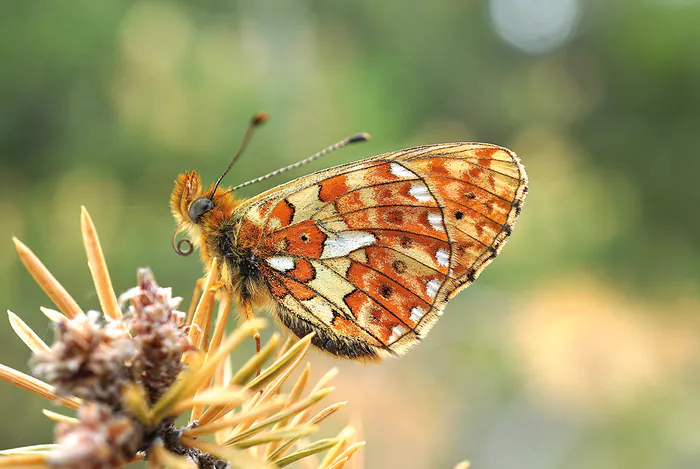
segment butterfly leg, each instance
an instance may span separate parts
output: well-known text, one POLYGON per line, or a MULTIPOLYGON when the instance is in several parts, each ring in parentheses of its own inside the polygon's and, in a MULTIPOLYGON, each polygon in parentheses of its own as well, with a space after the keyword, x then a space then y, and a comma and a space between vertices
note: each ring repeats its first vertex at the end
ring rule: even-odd
MULTIPOLYGON (((244 312, 244 320, 248 321, 252 320, 255 316, 252 307, 250 303, 246 302, 243 306, 244 312)), ((257 329, 253 331, 253 336, 255 340, 256 344, 256 353, 260 353, 261 347, 261 341, 259 332, 257 329)))
POLYGON ((190 306, 188 310, 186 322, 188 324, 190 324, 197 304, 198 304, 201 293, 204 286, 206 282, 206 278, 202 277, 196 281, 190 306))

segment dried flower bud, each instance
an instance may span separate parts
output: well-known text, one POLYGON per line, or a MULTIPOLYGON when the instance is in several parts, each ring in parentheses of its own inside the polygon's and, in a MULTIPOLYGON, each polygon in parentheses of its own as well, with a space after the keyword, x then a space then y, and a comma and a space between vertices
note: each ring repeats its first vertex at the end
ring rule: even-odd
POLYGON ((140 426, 124 415, 113 413, 111 409, 102 405, 89 403, 80 407, 78 413, 79 423, 62 422, 57 425, 55 433, 56 441, 60 446, 58 450, 52 453, 48 461, 51 467, 59 469, 67 468, 78 469, 112 469, 123 465, 134 458, 142 441, 142 431, 140 426))
POLYGON ((121 387, 126 382, 131 380, 129 366, 137 351, 129 335, 116 323, 108 322, 102 327, 98 322, 99 312, 91 311, 86 314, 77 316, 72 319, 59 322, 56 327, 57 338, 50 350, 34 355, 31 364, 34 374, 42 377, 55 387, 58 394, 67 396, 72 395, 85 399, 104 403, 118 407, 120 400, 121 387))
POLYGON ((120 303, 130 299, 131 304, 127 313, 127 324, 138 352, 133 364, 134 377, 147 389, 151 403, 155 402, 176 379, 183 366, 181 359, 185 352, 194 348, 188 338, 184 324, 185 314, 177 310, 182 298, 172 298, 171 288, 160 288, 148 269, 140 269, 138 273, 138 286, 130 290, 120 297, 120 303))

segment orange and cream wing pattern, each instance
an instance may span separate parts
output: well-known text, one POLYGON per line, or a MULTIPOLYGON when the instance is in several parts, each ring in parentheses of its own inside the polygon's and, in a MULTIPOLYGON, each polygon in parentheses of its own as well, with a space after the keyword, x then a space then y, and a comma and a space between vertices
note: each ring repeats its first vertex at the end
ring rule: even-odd
POLYGON ((472 282, 501 249, 521 209, 527 190, 527 176, 517 156, 506 148, 480 143, 455 143, 424 146, 391 153, 318 172, 273 189, 243 204, 238 243, 254 252, 281 321, 299 336, 315 330, 314 344, 334 354, 359 359, 374 359, 383 354, 399 355, 423 337, 442 313, 448 299, 472 282))

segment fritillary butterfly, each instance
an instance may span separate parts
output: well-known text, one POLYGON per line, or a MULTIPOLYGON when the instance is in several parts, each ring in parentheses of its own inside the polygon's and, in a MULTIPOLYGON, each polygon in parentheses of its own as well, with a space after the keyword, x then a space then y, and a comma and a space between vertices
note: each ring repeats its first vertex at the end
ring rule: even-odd
POLYGON ((213 186, 202 192, 200 177, 195 172, 179 175, 171 199, 171 208, 180 228, 189 230, 206 266, 216 257, 220 277, 227 293, 249 319, 254 309, 270 306, 277 319, 299 337, 315 331, 312 344, 334 355, 356 360, 375 360, 388 355, 399 356, 424 337, 442 314, 449 299, 473 282, 502 249, 519 214, 527 192, 527 175, 517 156, 506 148, 486 143, 445 143, 400 150, 319 171, 281 185, 245 201, 235 198, 229 190, 213 186))

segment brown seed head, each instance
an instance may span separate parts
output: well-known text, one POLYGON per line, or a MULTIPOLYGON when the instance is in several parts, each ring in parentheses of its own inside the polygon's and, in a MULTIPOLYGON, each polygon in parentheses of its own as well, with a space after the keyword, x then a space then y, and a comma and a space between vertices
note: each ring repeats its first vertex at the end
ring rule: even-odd
POLYGON ((69 320, 63 320, 56 325, 56 340, 50 350, 35 354, 31 362, 33 373, 42 377, 55 387, 57 394, 64 396, 73 395, 83 399, 104 403, 111 406, 118 405, 122 385, 130 380, 129 364, 135 356, 137 351, 130 337, 118 323, 109 321, 103 326, 98 323, 99 313, 94 310, 69 320))

